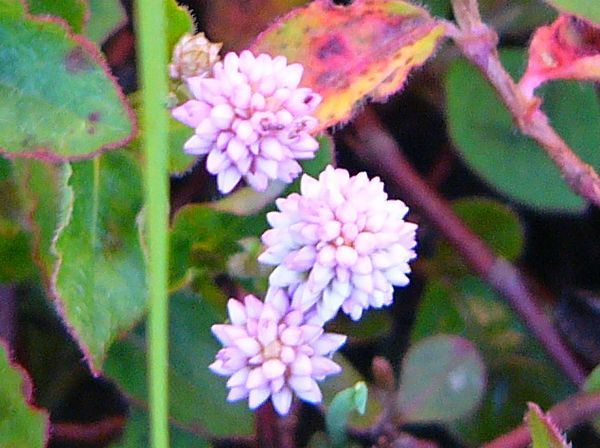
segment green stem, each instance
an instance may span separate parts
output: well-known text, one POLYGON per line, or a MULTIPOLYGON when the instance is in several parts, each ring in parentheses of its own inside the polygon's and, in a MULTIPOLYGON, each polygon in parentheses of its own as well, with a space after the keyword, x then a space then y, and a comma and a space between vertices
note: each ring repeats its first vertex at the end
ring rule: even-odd
POLYGON ((149 308, 148 325, 148 353, 150 424, 151 447, 156 448, 167 448, 169 444, 168 421, 168 309, 167 282, 168 256, 168 189, 167 156, 168 120, 165 104, 168 92, 166 38, 165 4, 163 0, 137 0, 137 36, 139 73, 142 91, 141 127, 143 131, 145 155, 146 224, 148 243, 149 308))

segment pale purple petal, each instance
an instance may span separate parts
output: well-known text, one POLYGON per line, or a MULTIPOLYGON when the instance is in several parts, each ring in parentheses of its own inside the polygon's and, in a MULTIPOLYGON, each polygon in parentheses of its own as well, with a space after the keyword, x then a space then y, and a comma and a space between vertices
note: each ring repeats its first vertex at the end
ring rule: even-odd
POLYGON ((289 388, 285 387, 282 390, 272 395, 272 399, 273 405, 275 409, 279 415, 286 415, 289 411, 291 405, 292 399, 292 392, 289 388))

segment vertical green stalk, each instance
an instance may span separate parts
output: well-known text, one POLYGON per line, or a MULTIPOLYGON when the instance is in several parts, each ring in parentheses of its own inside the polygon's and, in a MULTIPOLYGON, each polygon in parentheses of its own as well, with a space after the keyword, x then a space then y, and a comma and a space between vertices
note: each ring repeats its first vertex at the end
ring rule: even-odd
POLYGON ((138 70, 142 91, 141 125, 145 154, 145 183, 146 201, 145 218, 148 242, 149 313, 147 330, 148 338, 148 369, 150 417, 150 432, 151 448, 167 448, 169 444, 168 421, 168 301, 167 291, 168 247, 168 199, 167 147, 168 119, 165 104, 168 92, 165 5, 163 0, 137 0, 137 24, 138 70))

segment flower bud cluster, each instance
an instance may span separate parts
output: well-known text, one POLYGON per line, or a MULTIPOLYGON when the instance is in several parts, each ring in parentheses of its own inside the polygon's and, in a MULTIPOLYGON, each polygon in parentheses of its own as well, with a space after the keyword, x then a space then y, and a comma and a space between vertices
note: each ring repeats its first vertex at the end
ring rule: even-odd
MULTIPOLYGON (((393 300, 393 287, 408 285, 409 262, 415 258, 416 225, 404 220, 409 208, 401 201, 389 199, 379 178, 369 179, 365 172, 352 176, 345 170, 328 166, 317 179, 304 174, 300 183, 300 192, 276 200, 278 210, 267 215, 271 228, 261 236, 265 249, 257 261, 275 267, 269 278, 269 287, 264 302, 249 294, 241 301, 230 299, 228 303, 229 323, 212 326, 212 331, 223 345, 210 369, 217 374, 228 377, 229 401, 248 399, 250 408, 255 409, 270 398, 276 411, 283 415, 289 412, 294 394, 306 402, 317 403, 323 399, 317 382, 342 370, 331 358, 347 337, 325 332, 323 326, 341 310, 355 320, 359 320, 365 309, 388 306, 393 300)), ((178 44, 172 69, 172 76, 184 78, 193 98, 172 110, 173 117, 196 130, 183 147, 188 154, 206 155, 206 169, 217 176, 217 186, 222 193, 228 193, 243 179, 256 190, 263 191, 271 180, 292 181, 302 172, 298 160, 312 158, 319 145, 311 134, 319 124, 312 115, 322 98, 309 88, 299 87, 304 68, 299 64, 288 64, 285 57, 247 52, 226 54, 222 62, 216 62, 215 46, 203 50, 212 71, 189 77, 178 61, 197 60, 190 39, 178 44)))
POLYGON ((328 166, 320 175, 318 180, 305 174, 301 181, 301 192, 276 200, 279 212, 270 212, 266 217, 273 228, 265 232, 261 238, 267 249, 258 258, 260 262, 276 266, 269 279, 271 288, 283 288, 291 295, 293 307, 315 315, 322 323, 331 320, 340 308, 354 320, 360 319, 364 310, 370 307, 379 308, 392 303, 394 286, 408 285, 409 262, 417 256, 414 251, 417 225, 403 220, 409 209, 401 200, 388 200, 383 184, 377 177, 370 180, 364 172, 351 177, 346 169, 338 169, 328 166))
POLYGON ((278 180, 288 183, 292 182, 302 170, 298 160, 313 158, 319 144, 310 133, 319 122, 311 115, 321 101, 321 97, 310 89, 298 87, 304 70, 300 64, 289 64, 283 55, 273 58, 265 53, 255 56, 249 51, 243 51, 239 56, 232 52, 227 54, 222 62, 214 64, 211 76, 190 77, 185 80, 193 98, 172 110, 173 117, 196 130, 195 134, 184 145, 184 152, 195 155, 207 155, 206 168, 212 174, 217 175, 217 187, 223 193, 229 193, 243 179, 256 190, 264 191, 271 180, 278 180))
POLYGON ((169 67, 169 74, 172 79, 179 80, 184 80, 191 77, 202 77, 208 75, 214 65, 220 58, 219 53, 222 47, 222 43, 214 43, 208 40, 202 32, 195 35, 185 34, 179 41, 173 51, 172 61, 169 67))

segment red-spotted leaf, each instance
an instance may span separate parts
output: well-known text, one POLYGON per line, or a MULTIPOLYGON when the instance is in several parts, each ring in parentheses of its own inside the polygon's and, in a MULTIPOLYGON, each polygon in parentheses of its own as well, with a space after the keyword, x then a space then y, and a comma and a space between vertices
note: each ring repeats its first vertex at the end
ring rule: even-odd
POLYGON ((63 20, 50 17, 31 16, 26 10, 24 4, 17 0, 0 0, 0 118, 0 152, 12 157, 26 157, 50 160, 72 160, 88 158, 105 149, 120 147, 133 136, 135 127, 132 113, 96 46, 81 36, 74 35, 63 20))
POLYGON ((529 411, 526 416, 526 420, 529 428, 532 440, 532 448, 570 448, 570 444, 566 440, 559 430, 552 421, 549 416, 545 415, 537 404, 530 402, 528 404, 529 411))
POLYGON ((550 25, 541 27, 536 31, 530 45, 529 52, 529 59, 527 69, 519 84, 521 88, 526 94, 531 95, 536 88, 545 82, 557 79, 571 79, 600 81, 600 28, 584 20, 579 19, 574 16, 563 15, 550 25))
POLYGON ((0 342, 0 448, 45 448, 48 439, 49 421, 47 413, 30 405, 32 397, 32 386, 29 378, 25 371, 19 367, 11 364, 6 347, 0 342))
POLYGON ((137 222, 143 203, 142 175, 137 160, 131 152, 123 150, 107 153, 90 161, 79 162, 66 165, 61 202, 62 209, 53 248, 57 259, 52 280, 52 291, 57 301, 59 313, 82 350, 93 372, 99 372, 109 346, 120 334, 132 328, 145 312, 146 296, 145 262, 137 222))
POLYGON ((296 9, 276 23, 259 36, 252 48, 255 53, 264 52, 274 55, 285 55, 290 61, 302 63, 304 67, 303 85, 311 88, 324 97, 316 113, 321 129, 350 119, 355 107, 367 98, 382 100, 400 89, 412 69, 424 63, 434 52, 444 33, 444 26, 429 16, 424 9, 402 1, 394 0, 357 0, 347 6, 335 5, 331 0, 316 0, 305 7, 296 9))

